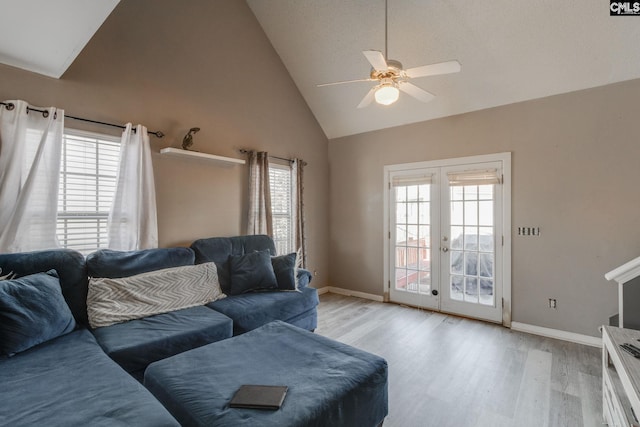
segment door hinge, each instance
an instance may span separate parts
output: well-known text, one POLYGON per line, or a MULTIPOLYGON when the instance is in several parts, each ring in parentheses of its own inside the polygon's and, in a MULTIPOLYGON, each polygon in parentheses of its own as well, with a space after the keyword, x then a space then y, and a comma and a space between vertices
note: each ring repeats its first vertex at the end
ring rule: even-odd
POLYGON ((389 230, 388 235, 388 239, 391 239, 391 233, 389 230))
POLYGON ((504 308, 504 298, 500 299, 502 300, 502 308, 504 308))
POLYGON ((388 185, 388 189, 391 190, 391 183, 389 180, 388 185))
POLYGON ((504 246, 504 235, 503 234, 501 239, 502 241, 502 246, 504 246))

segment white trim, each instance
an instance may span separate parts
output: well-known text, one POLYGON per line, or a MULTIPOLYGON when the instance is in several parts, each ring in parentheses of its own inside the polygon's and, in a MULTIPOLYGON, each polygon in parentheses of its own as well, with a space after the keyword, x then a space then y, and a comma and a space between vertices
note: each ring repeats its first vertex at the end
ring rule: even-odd
POLYGON ((385 165, 384 168, 385 172, 400 171, 438 167, 455 166, 496 161, 503 160, 501 161, 511 160, 511 152, 503 152, 501 153, 455 158, 408 163, 389 165, 385 165))
POLYGON ((384 302, 383 296, 367 293, 341 288, 330 286, 326 286, 321 288, 317 288, 318 294, 321 295, 327 293, 332 293, 340 295, 357 297, 359 298, 371 300, 379 302, 384 302))
POLYGON ((508 327, 512 326, 511 308, 512 304, 512 238, 511 234, 512 224, 512 178, 511 159, 512 157, 510 151, 497 155, 502 161, 502 170, 503 176, 502 189, 503 193, 502 204, 503 213, 502 218, 503 236, 504 240, 502 249, 503 255, 502 280, 502 293, 503 315, 502 313, 503 326, 508 327))
POLYGON ((640 276, 640 257, 638 257, 624 264, 605 274, 605 278, 608 280, 614 280, 619 283, 624 283, 635 278, 635 277, 640 276))
POLYGON ((511 322, 511 329, 515 331, 523 332, 546 337, 553 338, 565 341, 601 348, 602 346, 602 340, 601 338, 565 331, 528 324, 517 322, 511 322))
POLYGON ((391 191, 390 166, 384 166, 383 171, 383 234, 382 238, 383 258, 383 284, 382 288, 383 294, 388 296, 390 300, 390 281, 389 254, 391 231, 390 224, 389 211, 390 195, 391 191))
POLYGON ((330 292, 328 286, 323 286, 325 287, 317 288, 316 288, 318 295, 320 295, 325 294, 330 292))

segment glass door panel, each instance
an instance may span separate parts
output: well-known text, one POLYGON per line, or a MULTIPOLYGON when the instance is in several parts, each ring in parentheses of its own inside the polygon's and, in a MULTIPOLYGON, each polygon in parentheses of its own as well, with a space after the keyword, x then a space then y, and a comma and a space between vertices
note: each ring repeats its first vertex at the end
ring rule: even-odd
MULTIPOLYGON (((496 190, 497 183, 474 182, 474 179, 480 179, 477 172, 470 173, 464 171, 473 168, 492 170, 497 182, 497 169, 492 169, 493 164, 465 165, 463 171, 461 167, 444 167, 441 175, 443 183, 441 193, 442 207, 442 255, 441 259, 443 292, 440 309, 472 317, 478 317, 496 321, 502 318, 501 306, 498 302, 498 293, 496 287, 496 257, 497 245, 496 224, 500 220, 495 216, 500 199, 496 190), (450 184, 448 178, 457 180, 455 184, 450 184)), ((481 180, 489 181, 484 175, 481 180)))
POLYGON ((392 234, 391 239, 394 256, 391 280, 390 293, 392 299, 406 304, 430 308, 437 308, 437 298, 433 298, 432 267, 432 245, 431 238, 433 234, 432 213, 432 192, 431 173, 426 172, 414 177, 404 174, 400 174, 392 178, 391 202, 393 206, 390 217, 392 234))
POLYGON ((483 193, 484 201, 479 203, 479 194, 477 185, 458 187, 450 187, 451 199, 462 196, 462 201, 452 201, 449 230, 451 238, 450 273, 453 276, 450 281, 452 298, 469 302, 493 305, 495 301, 493 287, 494 232, 493 227, 487 226, 478 227, 480 217, 484 224, 492 224, 493 202, 493 186, 484 186, 483 193))

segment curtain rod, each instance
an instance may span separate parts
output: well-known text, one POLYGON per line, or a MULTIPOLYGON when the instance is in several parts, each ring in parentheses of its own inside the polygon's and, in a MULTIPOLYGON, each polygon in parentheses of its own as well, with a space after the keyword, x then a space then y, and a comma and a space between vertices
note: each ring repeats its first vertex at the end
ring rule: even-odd
MULTIPOLYGON (((284 161, 291 163, 295 160, 294 159, 286 158, 270 155, 268 155, 268 157, 284 161)), ((238 149, 239 153, 243 154, 247 154, 251 152, 253 150, 242 149, 238 149)), ((303 166, 307 166, 308 164, 307 162, 301 159, 297 159, 302 163, 303 166)))
MULTIPOLYGON (((101 125, 114 127, 122 129, 126 129, 126 126, 110 123, 83 118, 69 115, 65 113, 65 118, 97 124, 101 125)), ((27 107, 27 111, 34 111, 42 113, 44 117, 47 117, 49 113, 47 110, 42 110, 35 108, 31 107, 27 107)), ((0 101, 0 105, 4 105, 8 111, 14 110, 15 106, 13 103, 7 103, 0 101)), ((158 138, 162 138, 165 134, 161 131, 147 131, 148 134, 154 135, 158 138)), ((135 128, 131 129, 135 132, 136 130, 135 128)))

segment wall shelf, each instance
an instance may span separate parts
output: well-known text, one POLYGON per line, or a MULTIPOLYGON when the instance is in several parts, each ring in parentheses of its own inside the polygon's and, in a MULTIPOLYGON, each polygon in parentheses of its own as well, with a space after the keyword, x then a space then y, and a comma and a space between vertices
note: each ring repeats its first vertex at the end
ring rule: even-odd
POLYGON ((215 163, 219 165, 229 167, 237 165, 242 165, 246 163, 246 160, 221 156, 176 148, 168 147, 160 150, 160 154, 165 156, 205 160, 215 163))

